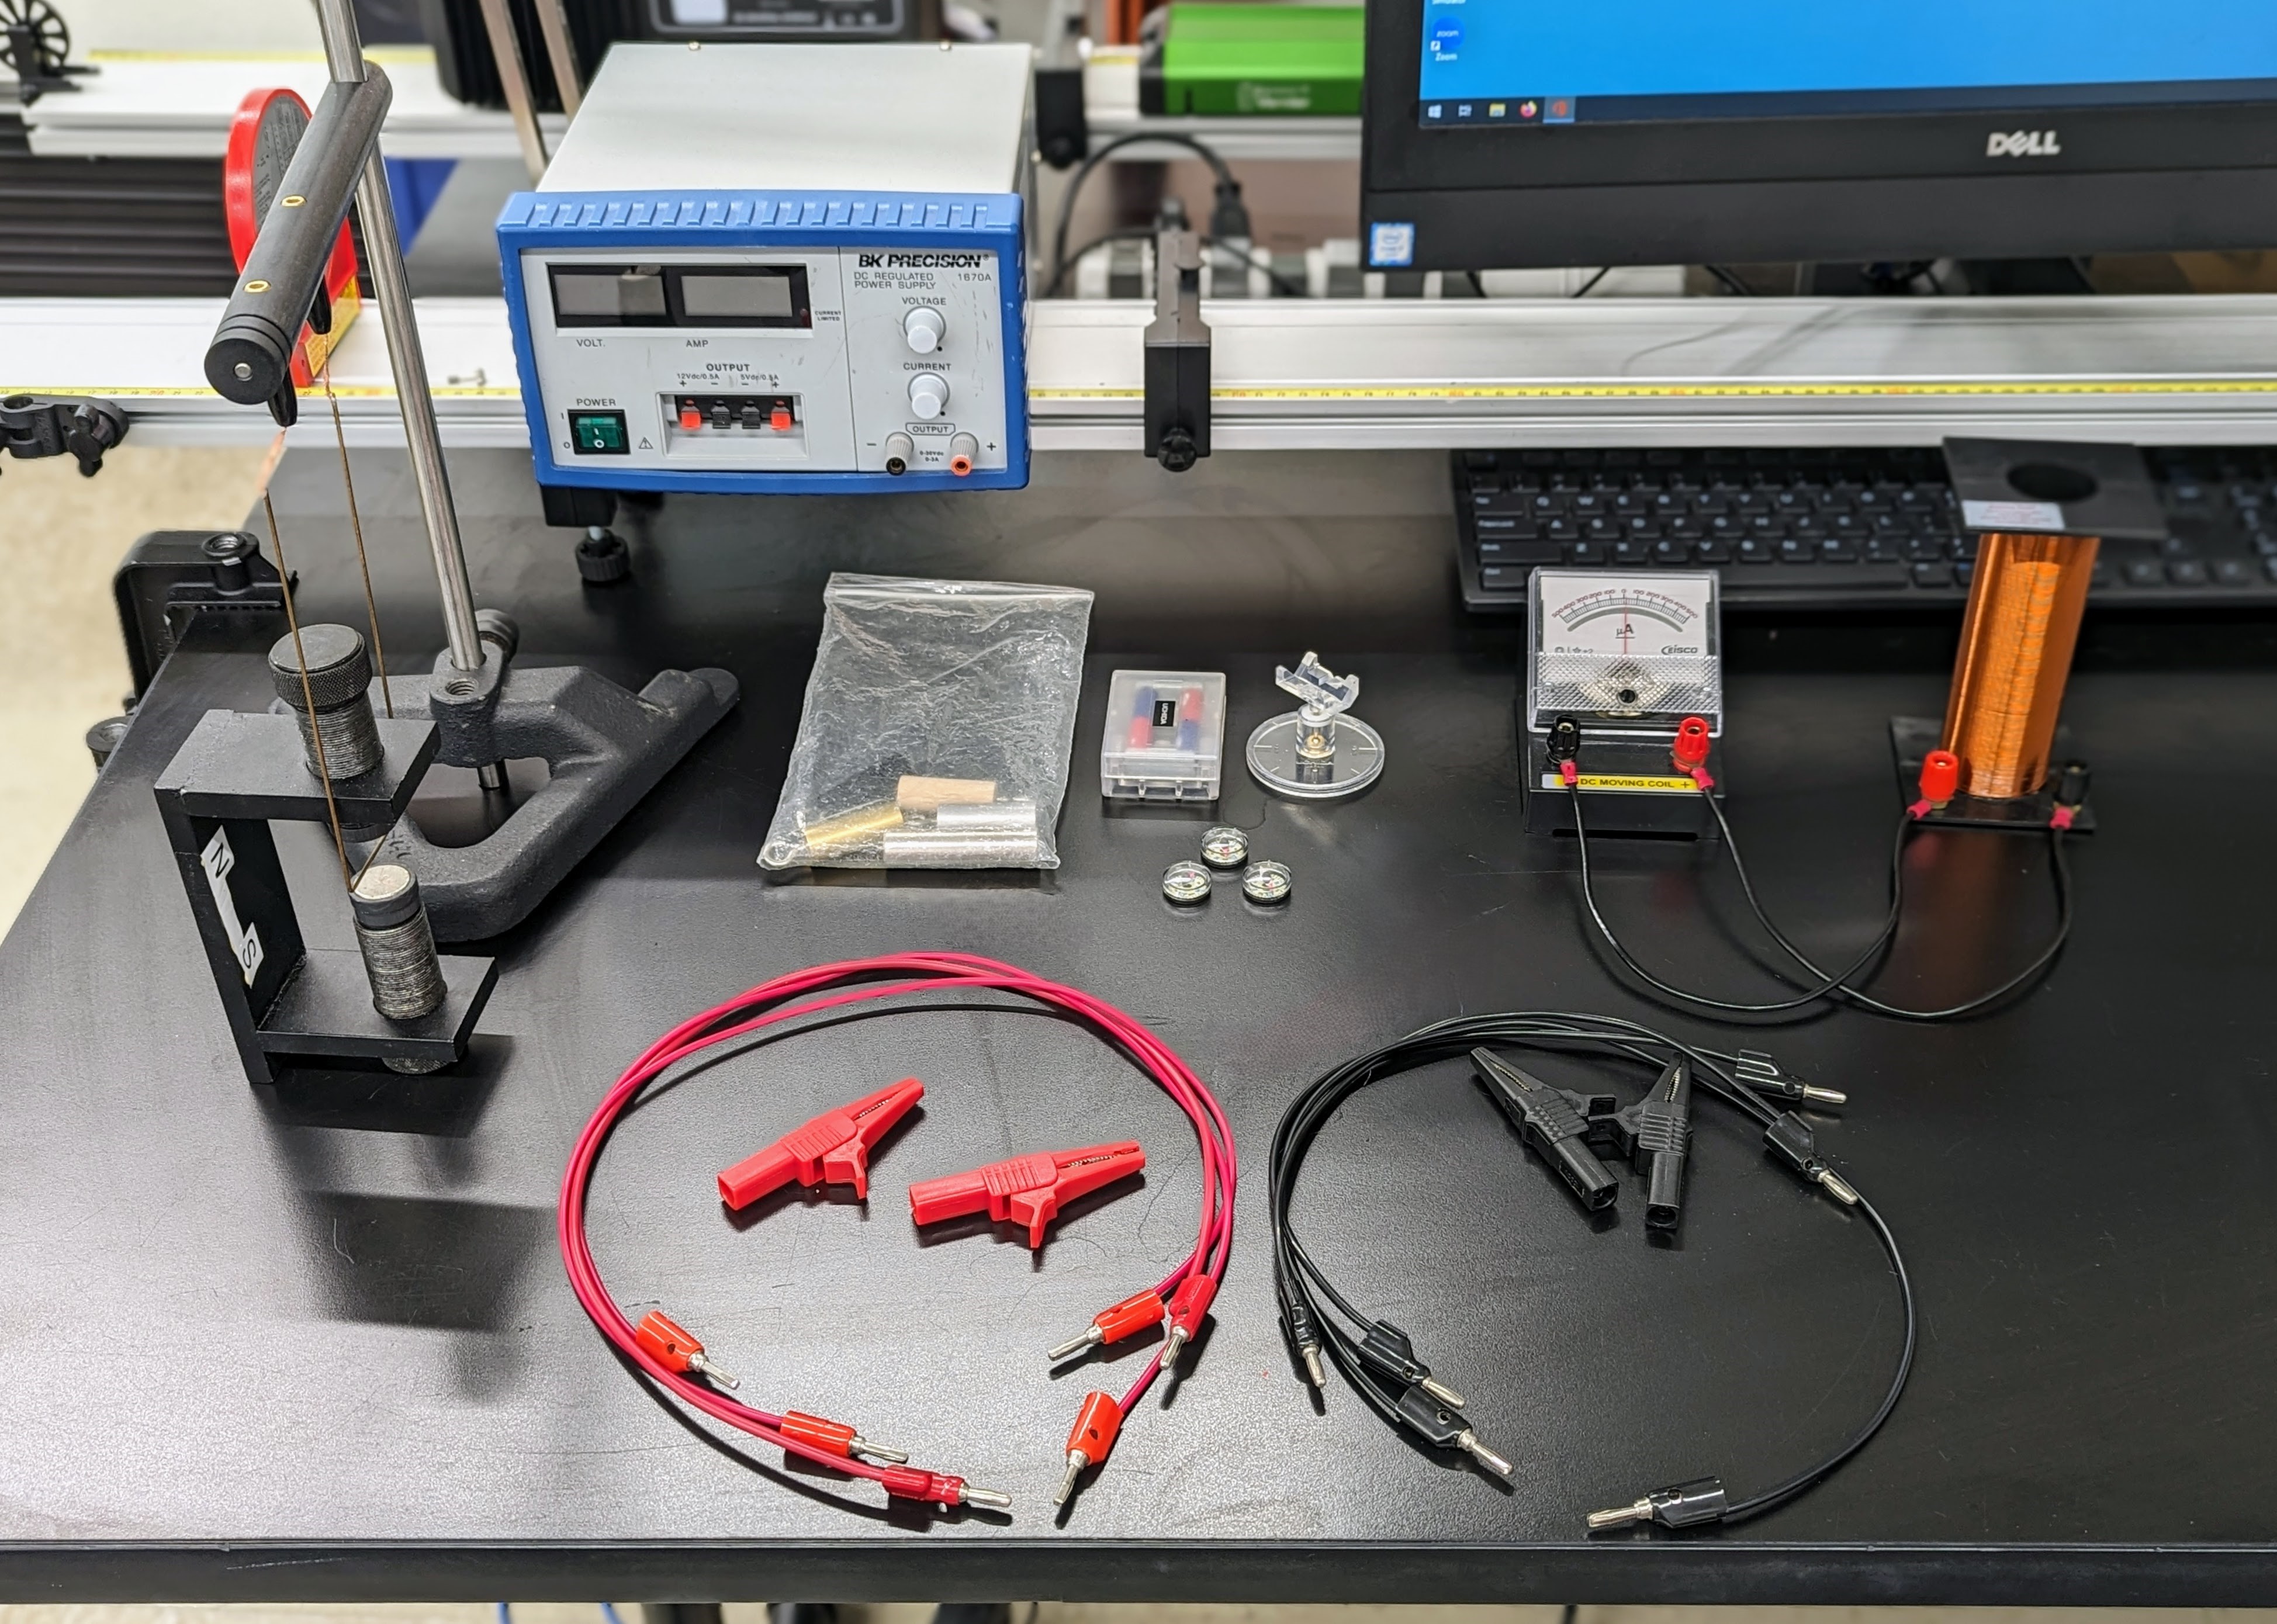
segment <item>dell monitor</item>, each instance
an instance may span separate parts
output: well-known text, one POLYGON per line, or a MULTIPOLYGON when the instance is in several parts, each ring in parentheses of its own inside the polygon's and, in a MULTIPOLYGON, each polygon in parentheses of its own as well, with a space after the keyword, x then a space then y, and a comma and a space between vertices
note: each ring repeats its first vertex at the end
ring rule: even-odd
POLYGON ((2277 0, 1943 0, 1909 5, 1832 0, 1368 0, 1362 230, 1366 261, 1375 270, 1743 262, 2008 258, 2277 246, 2277 0))

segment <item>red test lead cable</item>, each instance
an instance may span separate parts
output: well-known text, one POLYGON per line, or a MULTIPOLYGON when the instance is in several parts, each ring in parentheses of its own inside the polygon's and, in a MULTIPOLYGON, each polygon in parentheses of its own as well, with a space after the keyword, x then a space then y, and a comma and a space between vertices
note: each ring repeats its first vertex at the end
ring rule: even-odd
MULTIPOLYGON (((644 1339, 609 1292, 593 1260, 585 1232, 585 1207, 594 1168, 610 1132, 644 1088, 674 1064, 689 1056, 788 1021, 865 1001, 952 988, 1007 992, 1070 1012, 1121 1050, 1170 1095, 1194 1124, 1201 1159, 1201 1212, 1197 1246, 1150 1293, 1167 1305, 1152 1317, 1125 1315, 1133 1331, 1148 1322, 1169 1321, 1169 1336, 1114 1409, 1126 1414, 1199 1330, 1230 1254, 1237 1165, 1230 1127, 1219 1103, 1191 1068, 1143 1024, 1092 995, 999 962, 964 954, 921 952, 825 964, 778 978, 689 1018, 657 1041, 627 1069, 607 1093, 579 1136, 563 1176, 558 1213, 559 1241, 573 1292, 604 1337, 652 1381, 691 1407, 796 1456, 880 1483, 890 1496, 944 1505, 1009 1506, 1009 1496, 968 1486, 959 1477, 865 1460, 853 1428, 796 1413, 773 1413, 740 1401, 689 1375, 717 1369, 682 1357, 682 1350, 701 1356, 702 1346, 670 1322, 669 1358, 659 1358, 656 1335, 644 1339)), ((1085 1460, 1094 1468, 1106 1452, 1101 1440, 1085 1460)))

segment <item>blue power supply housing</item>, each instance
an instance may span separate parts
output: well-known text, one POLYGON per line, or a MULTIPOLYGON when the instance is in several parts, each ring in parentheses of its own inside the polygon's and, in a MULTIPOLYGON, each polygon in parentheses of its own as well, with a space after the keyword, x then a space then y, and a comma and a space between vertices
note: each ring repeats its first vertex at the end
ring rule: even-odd
MULTIPOLYGON (((1030 451, 1024 352, 1026 298, 1022 198, 1017 194, 774 190, 765 192, 690 190, 518 193, 509 199, 496 225, 502 273, 537 483, 543 485, 722 493, 818 493, 1024 488, 1029 478, 1030 451), (811 319, 849 325, 846 298, 868 281, 873 306, 888 291, 955 276, 965 281, 964 298, 984 301, 1001 361, 1001 426, 991 414, 967 473, 912 462, 898 476, 884 468, 677 468, 639 465, 624 411, 613 412, 617 446, 594 445, 610 456, 563 455, 565 419, 594 395, 548 400, 538 345, 603 347, 606 336, 636 325, 556 327, 549 288, 537 309, 525 280, 563 264, 592 264, 595 254, 620 255, 629 268, 687 264, 691 255, 837 254, 844 269, 841 309, 828 313, 816 296, 811 319)), ((731 347, 747 335, 705 328, 699 318, 681 318, 674 297, 675 331, 712 334, 685 341, 731 347)), ((902 353, 893 357, 894 376, 936 363, 902 353)), ((914 418, 897 426, 896 438, 940 431, 914 418)), ((669 397, 674 390, 658 377, 647 395, 669 397)), ((895 293, 896 309, 930 297, 895 293)), ((840 348, 842 365, 851 365, 851 337, 840 348)), ((885 377, 882 356, 872 370, 885 377)), ((864 431, 856 408, 857 440, 864 431)))

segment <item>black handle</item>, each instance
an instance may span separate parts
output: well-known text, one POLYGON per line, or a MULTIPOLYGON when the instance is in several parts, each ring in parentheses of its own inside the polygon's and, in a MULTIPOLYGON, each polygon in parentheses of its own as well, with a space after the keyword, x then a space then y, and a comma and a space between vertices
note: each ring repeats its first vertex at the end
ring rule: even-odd
POLYGON ((360 83, 329 86, 290 163, 205 357, 205 376, 219 395, 243 405, 270 404, 281 423, 290 423, 293 400, 290 366, 300 331, 322 294, 324 272, 360 179, 374 151, 392 90, 381 70, 368 65, 369 78, 360 83))

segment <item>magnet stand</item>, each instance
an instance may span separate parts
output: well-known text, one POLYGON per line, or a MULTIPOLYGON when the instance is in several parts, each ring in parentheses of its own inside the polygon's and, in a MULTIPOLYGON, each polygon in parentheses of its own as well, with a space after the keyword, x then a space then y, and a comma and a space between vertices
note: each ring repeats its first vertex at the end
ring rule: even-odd
POLYGON ((1266 789, 1291 798, 1320 800, 1337 798, 1359 792, 1381 774, 1384 759, 1384 741, 1372 727, 1347 714, 1336 714, 1322 723, 1310 722, 1298 711, 1271 718, 1254 729, 1246 745, 1246 763, 1253 775, 1266 789), (1306 752, 1307 736, 1324 727, 1331 731, 1326 753, 1306 752))
MULTIPOLYGON (((498 974, 491 957, 441 957, 446 997, 435 1012, 412 1021, 394 1021, 378 1014, 360 950, 308 948, 304 942, 269 825, 272 820, 328 823, 324 789, 308 770, 297 723, 290 716, 215 710, 205 714, 154 784, 154 793, 246 1074, 255 1085, 278 1081, 277 1058, 397 1060, 446 1064, 461 1058, 498 974)), ((384 760, 369 773, 332 786, 332 802, 346 828, 386 827, 400 819, 438 746, 438 729, 432 721, 379 720, 384 760)))

